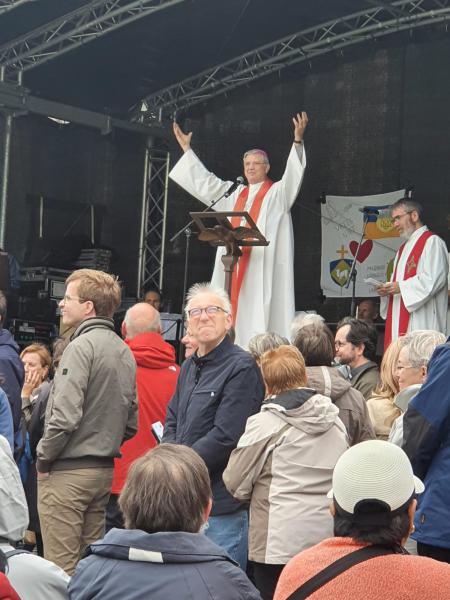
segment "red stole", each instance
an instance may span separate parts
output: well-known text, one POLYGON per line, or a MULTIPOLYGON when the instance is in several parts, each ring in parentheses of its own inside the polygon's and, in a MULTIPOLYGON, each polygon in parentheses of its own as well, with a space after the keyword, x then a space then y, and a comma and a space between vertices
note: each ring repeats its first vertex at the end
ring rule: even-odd
MULTIPOLYGON (((242 254, 233 272, 232 278, 231 299, 233 314, 233 323, 236 322, 239 294, 249 262, 252 249, 250 245, 241 248, 242 254)), ((257 223, 263 201, 267 192, 273 184, 272 180, 266 179, 262 184, 253 201, 249 213, 254 222, 257 223)), ((233 209, 236 212, 243 212, 248 198, 249 190, 249 186, 246 186, 240 193, 233 209)), ((242 217, 232 217, 231 224, 234 228, 238 227, 242 217)))
MULTIPOLYGON (((406 262, 403 280, 407 280, 417 274, 417 267, 426 242, 430 237, 434 235, 431 231, 425 231, 420 236, 413 247, 406 262)), ((388 306, 385 331, 384 349, 386 349, 392 340, 392 320, 394 296, 390 295, 388 302, 388 306)), ((398 336, 405 335, 408 329, 410 314, 406 308, 400 294, 400 312, 398 336)), ((397 267, 403 252, 405 243, 400 246, 398 253, 398 257, 393 276, 391 281, 396 281, 397 267)))

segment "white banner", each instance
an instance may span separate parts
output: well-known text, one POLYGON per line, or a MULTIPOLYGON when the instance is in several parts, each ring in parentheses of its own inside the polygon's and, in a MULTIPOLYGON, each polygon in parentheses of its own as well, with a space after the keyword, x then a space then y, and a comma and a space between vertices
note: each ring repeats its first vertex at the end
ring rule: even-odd
POLYGON ((365 207, 377 208, 378 214, 369 214, 364 237, 358 255, 357 263, 356 292, 357 297, 377 296, 374 287, 363 281, 368 278, 384 282, 389 279, 395 254, 402 241, 393 227, 389 206, 405 195, 403 190, 378 195, 350 197, 328 196, 321 208, 322 220, 322 255, 321 286, 325 297, 350 297, 352 293, 352 284, 346 287, 347 282, 364 226, 365 215, 358 209, 365 207))

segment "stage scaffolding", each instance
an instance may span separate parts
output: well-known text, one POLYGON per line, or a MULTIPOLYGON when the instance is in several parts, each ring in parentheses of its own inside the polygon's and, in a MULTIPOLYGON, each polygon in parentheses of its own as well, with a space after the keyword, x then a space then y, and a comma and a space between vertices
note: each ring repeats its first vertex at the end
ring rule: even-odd
POLYGON ((138 298, 142 297, 145 288, 152 285, 162 289, 164 270, 164 254, 166 231, 169 163, 170 154, 167 150, 154 148, 149 137, 145 153, 144 166, 144 177, 142 195, 141 220, 138 269, 137 292, 138 298))
POLYGON ((8 186, 8 179, 10 167, 10 150, 13 133, 14 118, 18 118, 29 113, 58 118, 64 121, 95 128, 103 135, 109 135, 115 128, 146 136, 146 143, 144 161, 144 174, 142 190, 141 219, 139 246, 139 255, 137 293, 138 298, 145 286, 151 284, 161 287, 163 276, 164 248, 166 223, 169 154, 166 148, 166 133, 160 125, 151 126, 119 120, 106 115, 55 102, 34 97, 22 86, 8 84, 2 81, 0 76, 0 163, 0 247, 4 246, 7 220, 8 186))

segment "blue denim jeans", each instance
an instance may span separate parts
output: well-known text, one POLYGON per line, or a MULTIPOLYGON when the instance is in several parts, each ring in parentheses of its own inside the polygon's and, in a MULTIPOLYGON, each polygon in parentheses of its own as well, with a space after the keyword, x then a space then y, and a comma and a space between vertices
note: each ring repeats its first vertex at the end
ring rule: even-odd
POLYGON ((233 513, 224 515, 209 517, 205 531, 205 535, 229 554, 233 560, 235 560, 244 571, 246 570, 248 550, 248 511, 244 508, 233 513))

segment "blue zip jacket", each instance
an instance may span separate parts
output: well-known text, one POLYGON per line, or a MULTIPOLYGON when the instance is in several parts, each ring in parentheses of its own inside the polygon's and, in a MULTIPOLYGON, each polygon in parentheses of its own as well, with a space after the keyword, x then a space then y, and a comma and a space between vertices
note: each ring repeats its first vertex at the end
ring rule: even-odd
POLYGON ((0 376, 3 380, 1 387, 5 392, 8 398, 12 411, 14 427, 14 432, 18 431, 20 427, 21 413, 21 395, 24 379, 24 369, 23 364, 19 356, 19 347, 8 330, 4 329, 0 329, 0 376))
POLYGON ((259 412, 264 396, 265 388, 259 368, 250 354, 232 343, 229 337, 225 336, 224 340, 215 348, 205 356, 199 357, 195 354, 184 362, 181 369, 175 393, 168 406, 163 438, 163 442, 183 444, 193 448, 204 460, 209 470, 213 495, 213 507, 211 515, 215 516, 232 513, 244 506, 227 492, 222 477, 230 456, 244 430, 248 417, 259 412))
POLYGON ((415 518, 415 533, 411 536, 421 543, 450 549, 450 384, 450 346, 448 342, 437 347, 429 361, 427 379, 416 396, 412 399, 404 416, 404 441, 403 448, 409 457, 415 474, 424 481, 425 491, 418 497, 418 507, 415 518))
POLYGON ((4 436, 8 441, 11 448, 11 452, 14 452, 14 433, 12 416, 11 409, 8 399, 4 391, 0 388, 0 435, 4 436))
POLYGON ((261 600, 260 594, 249 581, 245 574, 227 554, 204 535, 182 532, 164 532, 150 534, 140 530, 129 530, 111 529, 103 539, 96 542, 88 548, 88 556, 79 563, 69 585, 69 599, 74 600, 110 600, 114 599, 127 600, 261 600))

